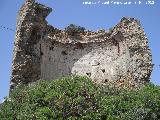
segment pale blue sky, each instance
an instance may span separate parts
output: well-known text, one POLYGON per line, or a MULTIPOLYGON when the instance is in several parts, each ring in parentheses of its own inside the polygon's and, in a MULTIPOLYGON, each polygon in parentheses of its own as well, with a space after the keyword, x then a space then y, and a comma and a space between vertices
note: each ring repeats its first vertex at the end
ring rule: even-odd
MULTIPOLYGON (((92 5, 86 6, 81 3, 88 0, 39 0, 40 2, 45 4, 53 8, 53 12, 47 17, 48 23, 58 28, 62 29, 67 26, 71 23, 85 27, 87 29, 93 30, 95 31, 102 28, 107 29, 114 26, 119 22, 121 18, 125 16, 130 17, 134 17, 140 20, 149 40, 149 45, 152 51, 153 57, 153 63, 155 64, 154 69, 152 73, 151 80, 152 83, 160 85, 160 57, 159 53, 160 43, 159 37, 160 27, 160 1, 155 0, 155 5, 128 5, 124 6, 124 5, 120 6, 114 5, 92 5)), ((11 72, 12 52, 13 48, 14 36, 14 32, 1 27, 0 28, 0 84, 0 101, 6 96, 8 95, 9 88, 9 84, 11 72)), ((14 30, 16 29, 16 19, 18 11, 22 4, 23 4, 24 0, 0 0, 0 26, 4 26, 10 28, 14 30)), ((92 1, 98 1, 100 0, 89 0, 92 1)), ((122 1, 120 0, 113 0, 116 1, 122 1)), ((148 0, 141 0, 146 1, 148 0)), ((131 0, 129 1, 135 1, 131 0)), ((102 0, 101 1, 106 1, 102 0)))

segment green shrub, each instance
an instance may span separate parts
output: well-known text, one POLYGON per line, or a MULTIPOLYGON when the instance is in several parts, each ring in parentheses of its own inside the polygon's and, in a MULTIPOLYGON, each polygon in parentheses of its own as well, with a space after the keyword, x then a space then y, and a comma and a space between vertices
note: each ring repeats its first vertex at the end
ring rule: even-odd
POLYGON ((72 36, 74 36, 80 33, 83 33, 85 30, 85 28, 80 26, 77 26, 73 24, 70 24, 69 26, 65 28, 65 32, 72 36))
POLYGON ((0 112, 0 119, 15 120, 13 119, 23 120, 34 119, 43 120, 72 119, 81 118, 86 119, 90 119, 95 116, 96 117, 99 108, 98 103, 100 100, 99 88, 95 86, 91 80, 85 77, 71 76, 72 77, 68 77, 57 80, 51 81, 40 81, 33 86, 21 86, 17 89, 11 93, 10 98, 5 101, 0 112))
POLYGON ((102 110, 101 111, 103 112, 103 116, 107 117, 108 115, 112 116, 115 120, 160 120, 160 87, 151 84, 147 85, 140 90, 128 91, 123 91, 119 92, 119 95, 116 95, 104 96, 102 100, 101 101, 102 110))
POLYGON ((61 119, 68 120, 76 120, 74 119, 85 120, 160 120, 160 87, 150 84, 146 86, 139 90, 129 91, 125 90, 119 91, 115 88, 110 88, 106 86, 98 86, 94 84, 89 78, 77 76, 72 76, 50 81, 42 81, 44 80, 38 82, 34 85, 28 86, 21 86, 14 90, 1 106, 0 115, 0 120, 63 120, 61 119))

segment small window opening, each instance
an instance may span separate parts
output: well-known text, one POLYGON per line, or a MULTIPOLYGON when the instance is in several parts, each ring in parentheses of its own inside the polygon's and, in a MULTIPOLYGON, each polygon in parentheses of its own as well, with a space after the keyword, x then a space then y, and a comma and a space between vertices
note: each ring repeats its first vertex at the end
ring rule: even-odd
POLYGON ((61 55, 67 55, 67 52, 65 51, 60 52, 63 54, 61 55))
POLYGON ((49 47, 49 50, 53 50, 55 48, 53 47, 49 47))
POLYGON ((91 74, 92 73, 86 73, 88 77, 89 76, 90 78, 91 74))
POLYGON ((103 82, 107 83, 108 81, 108 79, 104 79, 106 80, 103 82))
POLYGON ((102 72, 105 73, 105 69, 102 69, 102 72))

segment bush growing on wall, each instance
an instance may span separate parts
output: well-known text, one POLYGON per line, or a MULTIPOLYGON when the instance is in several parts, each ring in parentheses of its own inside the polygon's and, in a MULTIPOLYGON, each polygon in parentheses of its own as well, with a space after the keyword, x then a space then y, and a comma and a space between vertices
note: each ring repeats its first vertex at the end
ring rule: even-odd
POLYGON ((72 36, 79 34, 79 33, 83 33, 85 30, 85 28, 80 26, 77 26, 73 24, 70 24, 69 26, 65 28, 65 32, 72 36))
POLYGON ((92 81, 86 77, 74 76, 70 76, 72 77, 67 77, 59 79, 52 81, 38 81, 35 85, 27 86, 21 86, 15 90, 11 93, 9 98, 2 104, 0 112, 0 120, 31 120, 29 119, 36 120, 59 120, 63 119, 67 120, 73 120, 77 119, 82 120, 82 119, 87 120, 160 120, 160 87, 150 84, 139 90, 131 91, 119 91, 115 88, 103 87, 94 85, 92 81))

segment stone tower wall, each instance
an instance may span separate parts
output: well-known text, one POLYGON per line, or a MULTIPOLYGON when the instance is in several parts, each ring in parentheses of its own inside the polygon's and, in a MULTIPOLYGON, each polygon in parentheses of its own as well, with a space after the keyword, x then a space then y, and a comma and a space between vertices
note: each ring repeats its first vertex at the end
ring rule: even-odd
MULTIPOLYGON (((40 79, 40 71, 41 73, 40 66, 40 62, 41 56, 39 52, 38 54, 34 47, 42 38, 42 35, 44 30, 47 23, 45 20, 45 19, 50 12, 51 12, 51 8, 46 7, 43 5, 37 3, 33 0, 26 0, 25 4, 22 6, 17 19, 17 26, 15 40, 14 44, 13 57, 12 72, 11 85, 11 89, 18 85, 19 84, 26 84, 30 82, 36 81, 36 80, 40 79)), ((36 49, 40 49, 40 47, 36 49)))
POLYGON ((26 84, 31 83, 40 79, 51 80, 55 79, 59 77, 66 76, 73 74, 80 75, 85 75, 91 78, 94 82, 99 83, 106 84, 111 82, 115 82, 122 86, 126 80, 132 86, 136 87, 149 81, 149 79, 152 69, 152 62, 150 49, 149 49, 146 36, 143 29, 138 21, 133 18, 123 18, 112 30, 108 31, 103 31, 101 30, 97 32, 88 31, 84 31, 74 35, 69 35, 66 31, 55 28, 49 25, 45 19, 52 9, 38 3, 33 0, 27 0, 21 9, 17 21, 17 27, 15 41, 13 62, 11 84, 11 90, 19 84, 26 84))

